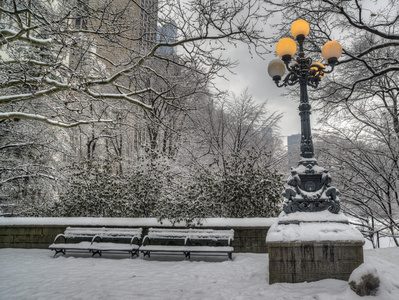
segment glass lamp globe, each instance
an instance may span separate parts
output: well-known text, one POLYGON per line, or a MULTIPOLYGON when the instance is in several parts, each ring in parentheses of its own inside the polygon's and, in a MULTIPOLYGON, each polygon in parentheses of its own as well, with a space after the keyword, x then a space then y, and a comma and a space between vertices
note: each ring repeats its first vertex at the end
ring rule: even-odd
POLYGON ((342 54, 342 48, 340 44, 336 41, 329 41, 323 46, 322 51, 322 55, 324 59, 330 63, 331 63, 335 64, 342 54))
POLYGON ((270 76, 274 79, 280 80, 283 75, 285 74, 286 69, 284 64, 282 60, 278 59, 274 59, 269 63, 268 68, 268 72, 270 76))
POLYGON ((291 28, 291 32, 294 37, 295 38, 296 38, 300 35, 302 35, 305 37, 309 34, 310 28, 309 24, 304 20, 300 19, 299 19, 292 24, 291 28))
POLYGON ((288 56, 292 57, 296 52, 297 48, 297 46, 294 40, 290 38, 286 37, 288 38, 284 38, 280 39, 276 46, 276 51, 279 56, 283 58, 284 56, 288 57, 288 56))

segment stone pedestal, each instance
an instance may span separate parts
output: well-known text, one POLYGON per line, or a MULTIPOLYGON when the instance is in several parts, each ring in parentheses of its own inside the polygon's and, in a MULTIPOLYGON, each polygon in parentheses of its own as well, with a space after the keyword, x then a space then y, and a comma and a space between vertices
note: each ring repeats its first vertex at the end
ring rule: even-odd
POLYGON ((364 239, 362 235, 354 226, 350 225, 347 218, 342 214, 333 214, 327 211, 321 212, 299 212, 288 214, 282 213, 277 221, 270 229, 267 235, 266 242, 268 246, 269 258, 269 283, 286 282, 291 283, 316 281, 330 278, 334 279, 347 280, 354 269, 363 263, 363 249, 364 239))

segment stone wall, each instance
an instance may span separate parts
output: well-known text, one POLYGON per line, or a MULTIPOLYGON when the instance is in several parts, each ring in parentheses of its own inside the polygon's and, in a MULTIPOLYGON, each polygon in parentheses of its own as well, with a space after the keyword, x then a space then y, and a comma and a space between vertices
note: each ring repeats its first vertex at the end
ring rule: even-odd
MULTIPOLYGON (((70 225, 39 225, 35 224, 29 225, 5 225, 0 223, 0 248, 36 248, 45 249, 52 243, 57 234, 62 233, 70 225)), ((200 228, 229 229, 234 229, 235 233, 233 244, 235 252, 267 253, 267 247, 265 241, 269 226, 219 226, 215 227, 203 226, 200 228)), ((163 226, 117 226, 99 225, 102 227, 139 227, 143 228, 143 236, 145 235, 149 227, 165 227, 163 226)), ((79 225, 73 224, 70 226, 91 227, 86 225, 79 225)))
POLYGON ((67 226, 56 226, 46 225, 40 226, 34 225, 30 226, 26 225, 19 226, 14 226, 0 226, 0 248, 36 248, 43 249, 48 247, 54 240, 57 234, 61 233, 65 230, 67 226))
POLYGON ((287 282, 292 283, 316 281, 324 279, 335 279, 347 281, 353 270, 363 263, 363 243, 359 242, 324 242, 320 243, 312 242, 304 243, 299 242, 295 243, 268 243, 269 251, 269 283, 287 282))

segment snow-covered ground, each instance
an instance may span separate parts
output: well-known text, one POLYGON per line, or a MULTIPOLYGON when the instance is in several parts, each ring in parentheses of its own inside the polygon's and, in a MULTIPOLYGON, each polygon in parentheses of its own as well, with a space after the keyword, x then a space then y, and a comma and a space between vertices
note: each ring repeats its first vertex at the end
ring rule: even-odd
POLYGON ((17 299, 160 299, 208 299, 244 299, 271 299, 275 300, 282 299, 321 300, 340 299, 344 300, 361 299, 399 300, 399 248, 394 247, 375 250, 365 250, 365 262, 376 269, 381 281, 380 289, 376 297, 360 297, 350 290, 347 282, 332 279, 309 283, 268 285, 268 254, 235 253, 231 262, 224 257, 217 258, 205 257, 195 257, 188 261, 176 256, 154 256, 149 259, 131 259, 124 255, 116 256, 104 254, 103 258, 79 255, 52 257, 54 253, 49 250, 29 249, 0 249, 0 299, 8 300, 17 299))

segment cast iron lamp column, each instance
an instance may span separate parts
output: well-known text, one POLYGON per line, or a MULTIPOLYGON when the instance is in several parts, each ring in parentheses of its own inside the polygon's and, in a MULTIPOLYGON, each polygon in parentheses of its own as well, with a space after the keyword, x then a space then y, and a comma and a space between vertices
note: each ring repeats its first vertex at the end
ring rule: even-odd
POLYGON ((331 212, 337 213, 340 208, 338 196, 339 192, 336 188, 330 186, 331 178, 327 170, 318 166, 317 161, 314 157, 314 148, 312 138, 310 121, 311 107, 308 97, 307 86, 317 87, 324 74, 332 72, 342 53, 342 47, 337 41, 330 41, 325 44, 322 49, 322 55, 331 69, 327 71, 324 65, 317 62, 313 63, 311 58, 305 56, 303 48, 303 44, 310 29, 309 24, 303 20, 296 20, 291 27, 291 32, 297 41, 299 46, 299 52, 295 61, 290 65, 292 58, 295 54, 298 46, 292 38, 283 38, 277 43, 276 50, 281 59, 275 59, 270 62, 268 68, 269 75, 272 77, 278 87, 283 87, 299 83, 300 89, 300 96, 299 113, 301 120, 301 159, 297 168, 291 168, 291 175, 288 180, 288 186, 283 195, 285 199, 284 206, 284 212, 289 213, 299 211, 319 211, 327 209, 331 212), (289 73, 282 79, 287 69, 289 73))

